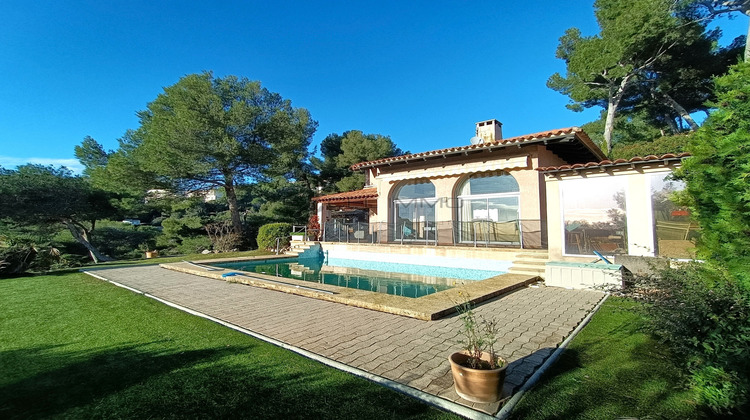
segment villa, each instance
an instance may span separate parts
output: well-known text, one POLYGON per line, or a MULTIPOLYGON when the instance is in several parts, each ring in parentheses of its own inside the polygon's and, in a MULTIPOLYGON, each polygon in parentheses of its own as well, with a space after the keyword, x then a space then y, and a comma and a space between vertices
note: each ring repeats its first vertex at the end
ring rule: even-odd
POLYGON ((365 173, 366 185, 360 190, 315 197, 324 246, 339 253, 388 254, 390 259, 425 263, 466 264, 468 259, 483 264, 494 261, 506 261, 506 271, 544 276, 548 283, 570 287, 592 287, 605 269, 619 269, 631 256, 650 257, 690 258, 697 231, 686 209, 677 206, 667 197, 684 186, 669 176, 687 155, 670 154, 610 161, 584 131, 576 126, 503 139, 501 123, 494 119, 476 123, 476 134, 466 145, 358 163, 350 168, 365 173), (602 257, 617 263, 592 265, 592 261, 602 257))

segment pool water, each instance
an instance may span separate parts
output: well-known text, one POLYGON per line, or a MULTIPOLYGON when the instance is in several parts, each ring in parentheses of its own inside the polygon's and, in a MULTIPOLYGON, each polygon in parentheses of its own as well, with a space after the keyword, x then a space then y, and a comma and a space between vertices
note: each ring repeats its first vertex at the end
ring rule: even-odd
POLYGON ((381 266, 378 262, 337 259, 308 259, 287 258, 279 259, 244 261, 210 264, 214 266, 228 269, 269 275, 331 285, 415 298, 446 290, 461 284, 491 277, 503 273, 483 270, 459 269, 449 269, 445 267, 423 266, 387 263, 381 266), (389 271, 374 270, 373 267, 387 267, 389 271))
POLYGON ((332 266, 358 268, 393 273, 414 274, 427 276, 471 280, 482 280, 499 275, 505 271, 474 269, 451 267, 447 267, 432 265, 424 265, 408 264, 384 261, 360 260, 341 258, 334 258, 332 257, 324 261, 326 265, 332 266))

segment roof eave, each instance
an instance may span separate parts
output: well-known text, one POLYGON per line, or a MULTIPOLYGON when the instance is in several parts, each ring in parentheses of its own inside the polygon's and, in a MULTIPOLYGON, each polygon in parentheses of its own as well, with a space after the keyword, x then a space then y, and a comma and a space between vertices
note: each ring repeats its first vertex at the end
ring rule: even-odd
POLYGON ((669 165, 673 163, 681 163, 685 158, 690 157, 690 153, 681 153, 679 154, 667 154, 660 156, 651 155, 644 157, 636 157, 628 160, 620 159, 613 161, 606 160, 599 162, 591 162, 584 164, 566 165, 555 167, 542 167, 536 169, 541 173, 547 175, 575 172, 579 172, 587 170, 604 170, 612 168, 618 168, 658 164, 669 165))
POLYGON ((467 155, 507 148, 515 146, 520 148, 541 143, 546 144, 550 142, 557 141, 564 139, 578 139, 593 155, 601 160, 606 158, 598 147, 592 148, 593 142, 586 136, 580 136, 581 131, 572 131, 572 132, 553 136, 520 141, 516 141, 501 143, 498 142, 486 143, 479 147, 467 149, 468 148, 457 148, 457 150, 452 150, 429 152, 401 156, 392 158, 393 160, 364 162, 352 165, 350 170, 362 170, 370 168, 390 166, 401 164, 407 164, 414 161, 424 161, 462 155, 467 155))

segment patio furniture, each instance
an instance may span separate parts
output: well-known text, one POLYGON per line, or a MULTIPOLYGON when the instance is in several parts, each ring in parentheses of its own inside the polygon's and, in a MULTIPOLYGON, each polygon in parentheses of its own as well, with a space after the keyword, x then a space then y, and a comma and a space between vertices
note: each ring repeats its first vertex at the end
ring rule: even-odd
POLYGON ((569 254, 585 254, 585 248, 582 243, 583 243, 582 239, 583 233, 579 231, 573 232, 568 231, 567 234, 568 235, 567 242, 567 246, 571 247, 575 246, 575 252, 573 252, 573 249, 567 248, 566 251, 569 254))

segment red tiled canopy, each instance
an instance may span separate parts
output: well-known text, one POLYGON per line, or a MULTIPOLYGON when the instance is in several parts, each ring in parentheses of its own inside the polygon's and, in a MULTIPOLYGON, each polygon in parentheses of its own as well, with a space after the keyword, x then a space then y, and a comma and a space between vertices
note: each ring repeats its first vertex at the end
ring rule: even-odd
POLYGON ((602 168, 616 166, 662 162, 680 160, 691 155, 687 153, 670 154, 658 155, 650 155, 643 157, 635 157, 628 159, 605 160, 598 162, 590 162, 583 164, 577 164, 556 166, 542 167, 537 168, 538 171, 546 173, 581 170, 581 169, 602 168))
POLYGON ((378 196, 377 192, 377 188, 365 188, 365 189, 333 194, 323 196, 313 197, 313 201, 330 204, 352 204, 361 203, 362 205, 366 204, 368 200, 376 200, 378 196))

